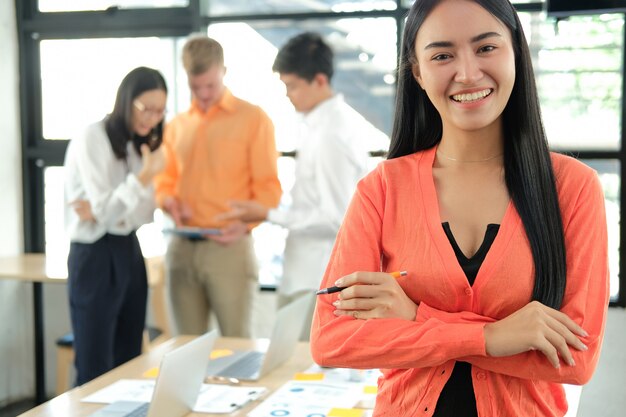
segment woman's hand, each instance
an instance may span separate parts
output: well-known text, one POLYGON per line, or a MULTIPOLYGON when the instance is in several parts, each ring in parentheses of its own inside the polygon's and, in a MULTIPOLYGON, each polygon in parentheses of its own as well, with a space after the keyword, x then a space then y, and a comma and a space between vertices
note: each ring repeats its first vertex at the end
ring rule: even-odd
POLYGON ((96 220, 91 209, 90 201, 86 200, 80 199, 78 200, 73 200, 70 204, 78 216, 81 221, 90 221, 95 222, 96 220))
POLYGON ((153 178, 165 168, 165 155, 162 148, 151 151, 147 144, 141 144, 142 168, 137 177, 144 187, 149 185, 153 178))
POLYGON ((537 301, 533 301, 514 313, 503 319, 496 322, 487 324, 484 329, 484 334, 487 354, 494 357, 509 356, 528 351, 535 350, 541 351, 555 368, 560 367, 559 356, 570 366, 574 367, 575 363, 570 350, 570 346, 578 350, 587 350, 587 346, 579 338, 586 337, 587 333, 564 313, 548 307, 537 301))
POLYGON ((339 293, 339 299, 332 304, 336 307, 334 314, 338 316, 348 315, 358 319, 385 318, 403 318, 407 320, 415 320, 418 305, 411 299, 406 294, 395 278, 391 274, 378 272, 356 272, 336 280, 335 285, 339 287, 347 287, 339 293))

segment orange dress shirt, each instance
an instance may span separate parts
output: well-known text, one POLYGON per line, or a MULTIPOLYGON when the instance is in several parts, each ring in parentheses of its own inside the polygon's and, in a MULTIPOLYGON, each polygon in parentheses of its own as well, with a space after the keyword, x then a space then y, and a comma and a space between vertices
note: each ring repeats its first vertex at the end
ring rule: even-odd
POLYGON ((227 88, 220 101, 204 112, 193 102, 189 111, 177 115, 165 128, 163 144, 167 161, 165 170, 155 180, 157 204, 162 207, 164 199, 171 195, 190 206, 192 217, 185 223, 190 226, 213 228, 224 226, 213 219, 216 215, 229 210, 227 203, 231 200, 254 200, 269 208, 277 206, 282 192, 277 173, 277 153, 275 144, 273 123, 261 108, 235 97, 227 88))
POLYGON ((432 170, 435 148, 386 161, 361 181, 340 230, 321 287, 332 286, 336 279, 356 271, 386 271, 407 270, 409 275, 398 280, 406 294, 419 305, 415 320, 391 319, 358 320, 347 316, 336 317, 333 313, 337 294, 318 296, 311 334, 311 348, 314 359, 319 365, 358 368, 381 368, 384 375, 380 378, 374 416, 431 416, 456 360, 470 362, 478 415, 482 417, 557 417, 566 414, 567 403, 561 383, 584 384, 591 378, 599 357, 607 311, 609 291, 607 228, 603 193, 596 173, 586 165, 566 156, 553 154, 552 158, 563 222, 566 248, 567 282, 561 310, 586 330, 590 335, 582 340, 589 347, 586 352, 571 348, 575 366, 562 363, 557 370, 541 352, 533 351, 506 357, 490 357, 486 353, 483 329, 486 324, 504 318, 531 301, 534 279, 534 268, 531 252, 522 222, 513 204, 509 203, 498 233, 479 271, 474 284, 470 286, 441 225, 432 170))

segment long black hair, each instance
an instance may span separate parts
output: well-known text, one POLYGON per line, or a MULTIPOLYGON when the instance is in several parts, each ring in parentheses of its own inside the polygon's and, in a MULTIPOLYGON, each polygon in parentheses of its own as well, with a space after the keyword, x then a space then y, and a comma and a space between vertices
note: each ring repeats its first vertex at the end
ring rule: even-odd
POLYGON ((166 83, 160 72, 151 68, 143 67, 138 67, 129 72, 124 78, 119 86, 113 111, 107 117, 105 121, 105 128, 115 155, 119 159, 125 159, 127 155, 127 142, 132 141, 136 152, 141 155, 140 146, 146 142, 152 150, 158 149, 162 141, 163 129, 163 119, 145 136, 140 136, 133 132, 132 126, 133 104, 135 99, 146 91, 158 89, 167 93, 166 83))
MULTIPOLYGON (((566 259, 562 220, 548 144, 543 126, 529 49, 517 13, 508 0, 473 0, 508 27, 511 33, 514 52, 516 73, 514 87, 503 114, 505 180, 508 191, 524 225, 534 260, 535 276, 533 299, 553 308, 559 309, 564 297, 566 278, 566 259)), ((416 0, 409 12, 404 32, 398 74, 398 86, 395 109, 395 115, 388 158, 395 158, 434 147, 441 140, 443 127, 439 113, 414 78, 412 67, 416 64, 415 43, 418 30, 429 13, 442 0, 416 0)))

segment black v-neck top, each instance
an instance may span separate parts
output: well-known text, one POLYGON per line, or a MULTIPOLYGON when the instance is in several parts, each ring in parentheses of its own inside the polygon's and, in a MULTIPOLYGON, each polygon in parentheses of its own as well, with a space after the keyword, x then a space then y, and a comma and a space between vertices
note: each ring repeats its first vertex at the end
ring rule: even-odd
MULTIPOLYGON (((456 361, 452 374, 444 387, 438 400, 437 404, 433 417, 477 417, 476 401, 471 378, 471 365, 466 362, 456 361)), ((457 243, 453 235, 448 222, 443 222, 442 226, 452 246, 458 261, 466 276, 471 287, 476 278, 478 272, 498 232, 500 226, 497 224, 488 224, 483 241, 477 252, 471 258, 467 258, 463 253, 457 243)))

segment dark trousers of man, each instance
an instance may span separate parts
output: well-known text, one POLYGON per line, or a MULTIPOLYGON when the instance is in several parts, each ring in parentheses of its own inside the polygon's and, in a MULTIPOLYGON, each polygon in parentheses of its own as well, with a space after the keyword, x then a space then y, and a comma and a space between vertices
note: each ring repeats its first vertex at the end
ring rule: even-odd
POLYGON ((122 236, 107 234, 94 243, 87 244, 71 242, 68 260, 68 285, 71 319, 74 336, 75 365, 77 373, 77 385, 83 384, 127 361, 141 354, 142 336, 145 323, 147 296, 147 275, 143 256, 135 232, 122 236))

